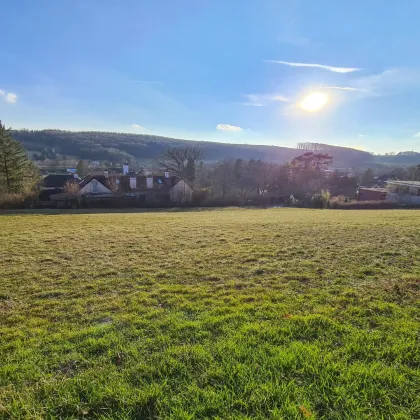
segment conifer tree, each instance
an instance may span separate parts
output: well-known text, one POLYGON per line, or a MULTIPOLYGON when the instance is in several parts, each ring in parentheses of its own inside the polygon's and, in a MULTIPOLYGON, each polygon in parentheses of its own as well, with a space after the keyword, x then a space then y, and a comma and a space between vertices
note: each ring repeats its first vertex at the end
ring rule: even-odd
POLYGON ((12 138, 10 134, 10 129, 6 129, 0 120, 0 190, 9 193, 28 193, 32 191, 39 180, 38 172, 33 162, 29 159, 25 150, 20 143, 12 138))

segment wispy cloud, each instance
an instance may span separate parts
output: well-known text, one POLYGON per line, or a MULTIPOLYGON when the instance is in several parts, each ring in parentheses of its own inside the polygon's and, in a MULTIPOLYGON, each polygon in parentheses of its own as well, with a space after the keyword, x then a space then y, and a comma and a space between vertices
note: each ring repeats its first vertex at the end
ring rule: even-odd
POLYGON ((272 63, 280 64, 292 67, 303 67, 318 68, 329 71, 337 73, 349 73, 357 71, 362 70, 361 68, 343 67, 338 67, 320 64, 312 63, 305 63, 291 62, 276 60, 264 60, 265 62, 272 63))
POLYGON ((358 93, 355 99, 362 99, 368 97, 378 97, 400 92, 415 87, 420 87, 420 80, 419 73, 415 69, 403 68, 392 68, 379 73, 360 77, 350 80, 348 86, 320 86, 321 89, 333 89, 358 93))
POLYGON ((0 89, 0 96, 4 96, 5 95, 5 91, 4 91, 0 89))
POLYGON ((418 132, 411 137, 415 138, 420 138, 420 132, 418 132))
POLYGON ((240 132, 244 130, 240 127, 227 124, 218 124, 216 128, 217 128, 218 131, 238 132, 240 132))
POLYGON ((358 89, 354 87, 350 87, 346 86, 345 87, 339 86, 320 86, 321 89, 331 89, 347 91, 357 91, 358 89))
POLYGON ((278 94, 248 94, 244 96, 247 100, 241 104, 248 106, 262 107, 267 106, 276 102, 289 102, 290 100, 286 96, 278 94))
POLYGON ((402 68, 392 68, 394 69, 389 69, 377 74, 361 77, 353 81, 352 86, 359 90, 367 92, 375 96, 379 96, 401 92, 407 89, 410 89, 415 86, 420 86, 420 80, 419 73, 416 69, 402 68))

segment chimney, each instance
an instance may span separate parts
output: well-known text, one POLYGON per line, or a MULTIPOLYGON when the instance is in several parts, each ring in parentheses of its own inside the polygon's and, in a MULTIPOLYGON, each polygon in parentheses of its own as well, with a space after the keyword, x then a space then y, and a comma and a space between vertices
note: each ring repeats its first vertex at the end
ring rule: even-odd
POLYGON ((164 174, 166 179, 169 179, 169 172, 165 172, 165 174, 164 174))
POLYGON ((104 170, 104 176, 107 180, 109 178, 109 174, 108 170, 104 170))
POLYGON ((123 164, 123 175, 127 175, 129 171, 129 167, 128 164, 123 164))

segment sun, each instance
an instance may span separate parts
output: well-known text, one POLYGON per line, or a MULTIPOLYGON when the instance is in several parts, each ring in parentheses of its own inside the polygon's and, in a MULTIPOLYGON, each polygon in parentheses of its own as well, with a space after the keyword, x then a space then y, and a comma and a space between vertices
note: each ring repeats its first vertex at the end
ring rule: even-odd
POLYGON ((319 110, 325 107, 325 106, 328 102, 329 98, 327 94, 319 92, 312 92, 303 98, 298 105, 300 109, 310 112, 314 112, 319 110))

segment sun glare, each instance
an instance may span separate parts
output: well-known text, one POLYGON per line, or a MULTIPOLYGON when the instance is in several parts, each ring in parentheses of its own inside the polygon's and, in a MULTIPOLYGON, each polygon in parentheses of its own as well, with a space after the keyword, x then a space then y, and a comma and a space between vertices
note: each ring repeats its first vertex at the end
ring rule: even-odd
POLYGON ((298 106, 303 110, 310 112, 314 112, 319 110, 325 107, 325 106, 328 102, 328 95, 320 92, 312 92, 303 98, 300 102, 298 106))

